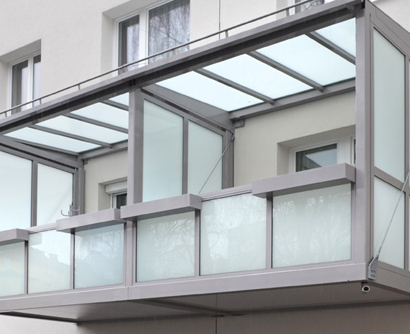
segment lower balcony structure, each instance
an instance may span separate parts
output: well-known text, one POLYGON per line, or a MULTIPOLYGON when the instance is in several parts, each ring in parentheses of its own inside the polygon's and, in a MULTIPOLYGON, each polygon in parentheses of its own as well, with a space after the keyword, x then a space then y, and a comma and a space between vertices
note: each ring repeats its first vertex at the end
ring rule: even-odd
POLYGON ((78 322, 201 316, 209 317, 236 316, 276 311, 410 302, 410 236, 409 132, 410 35, 366 0, 335 0, 299 13, 191 50, 185 53, 127 71, 109 79, 17 113, 4 112, 0 124, 0 314, 78 322))

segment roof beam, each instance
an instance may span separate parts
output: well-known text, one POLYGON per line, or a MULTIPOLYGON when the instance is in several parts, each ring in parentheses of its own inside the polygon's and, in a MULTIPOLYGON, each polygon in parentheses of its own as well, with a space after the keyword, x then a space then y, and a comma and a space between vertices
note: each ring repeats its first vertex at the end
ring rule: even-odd
POLYGON ((257 51, 253 51, 253 52, 248 53, 248 55, 266 64, 267 65, 272 67, 294 78, 295 79, 304 83, 321 92, 324 90, 324 87, 318 83, 287 67, 258 52, 257 51))
POLYGON ((275 106, 270 105, 265 103, 265 104, 253 107, 248 108, 243 110, 234 111, 230 113, 230 119, 234 121, 238 119, 242 119, 251 117, 267 113, 292 107, 314 101, 345 93, 350 92, 355 90, 355 78, 347 81, 342 82, 324 87, 324 91, 320 92, 315 90, 302 93, 276 100, 275 106))
POLYGON ((250 95, 263 101, 270 104, 274 104, 274 100, 271 98, 265 95, 248 88, 228 79, 225 78, 207 70, 203 69, 199 69, 194 72, 196 72, 209 78, 226 85, 232 88, 240 91, 245 94, 250 95))
POLYGON ((102 127, 116 131, 128 134, 128 130, 124 128, 110 124, 106 123, 93 119, 78 115, 72 113, 68 113, 63 116, 73 119, 88 123, 94 125, 102 127))
POLYGON ((104 147, 110 147, 111 145, 105 142, 103 142, 89 138, 72 134, 65 132, 45 127, 36 125, 33 125, 29 127, 33 129, 34 129, 53 134, 73 139, 98 145, 104 147))
POLYGON ((319 34, 315 32, 310 32, 305 35, 309 37, 315 41, 346 60, 355 65, 356 61, 355 57, 347 52, 343 49, 330 41, 319 34))

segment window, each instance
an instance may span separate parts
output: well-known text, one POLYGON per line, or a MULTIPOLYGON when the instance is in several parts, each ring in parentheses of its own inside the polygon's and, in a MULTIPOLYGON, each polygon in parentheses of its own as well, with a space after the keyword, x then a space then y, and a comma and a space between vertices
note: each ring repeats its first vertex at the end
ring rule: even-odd
POLYGON ((127 204, 127 181, 120 181, 122 182, 111 183, 105 186, 105 191, 110 197, 111 208, 115 208, 119 209, 127 204))
MULTIPOLYGON (((334 0, 312 0, 312 1, 302 4, 290 10, 289 14, 293 14, 305 11, 314 7, 319 6, 323 4, 330 2, 334 0)), ((306 0, 289 0, 288 2, 290 6, 291 5, 297 4, 301 2, 303 2, 306 0)))
MULTIPOLYGON (((11 65, 11 107, 16 106, 30 101, 39 97, 40 95, 41 62, 41 55, 37 54, 17 63, 11 65)), ((24 106, 13 110, 13 113, 29 108, 29 106, 24 106)))
POLYGON ((312 169, 337 164, 337 144, 334 144, 315 148, 302 151, 296 152, 296 172, 300 171, 312 169))
MULTIPOLYGON (((123 65, 174 47, 188 42, 190 34, 189 21, 189 0, 175 0, 151 9, 142 10, 137 14, 124 20, 119 22, 119 65, 123 65)), ((165 58, 171 55, 180 53, 186 51, 189 47, 181 47, 181 48, 165 54, 155 57, 155 60, 165 58)), ((128 69, 135 69, 137 65, 128 69)))
POLYGON ((308 146, 294 148, 289 151, 290 155, 289 158, 290 168, 290 172, 296 172, 333 165, 340 163, 344 163, 355 164, 355 141, 354 137, 348 136, 325 142, 319 143, 308 146))

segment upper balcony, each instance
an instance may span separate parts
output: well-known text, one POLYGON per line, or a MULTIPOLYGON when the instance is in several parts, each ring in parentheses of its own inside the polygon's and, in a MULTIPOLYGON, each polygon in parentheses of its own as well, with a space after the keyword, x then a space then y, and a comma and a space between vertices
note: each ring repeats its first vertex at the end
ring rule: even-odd
POLYGON ((131 70, 74 92, 43 103, 0 120, 0 313, 73 321, 151 317, 236 315, 273 309, 404 300, 410 290, 409 253, 409 134, 408 125, 410 36, 370 3, 361 0, 336 0, 203 46, 192 47, 188 52, 131 70), (363 282, 371 287, 370 293, 361 293, 363 282))

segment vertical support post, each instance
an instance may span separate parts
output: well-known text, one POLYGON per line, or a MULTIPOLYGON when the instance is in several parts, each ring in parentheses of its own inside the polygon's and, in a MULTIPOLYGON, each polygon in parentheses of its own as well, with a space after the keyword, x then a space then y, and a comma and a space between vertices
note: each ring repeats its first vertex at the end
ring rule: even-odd
POLYGON ((372 254, 371 225, 371 127, 371 106, 372 102, 371 81, 371 39, 370 14, 365 7, 363 10, 358 12, 356 20, 356 128, 356 182, 352 192, 352 203, 356 202, 351 208, 356 210, 352 215, 352 259, 356 262, 369 262, 372 254))
POLYGON ((36 226, 37 224, 37 209, 38 179, 38 161, 33 159, 32 164, 32 171, 31 192, 31 226, 36 226))
MULTIPOLYGON (((128 146, 128 165, 127 188, 127 205, 142 202, 143 194, 142 190, 143 182, 143 138, 144 116, 144 99, 141 90, 137 87, 132 87, 129 94, 129 123, 128 146)), ((125 225, 125 244, 124 271, 125 285, 129 286, 133 285, 135 281, 136 255, 136 228, 133 221, 127 221, 125 225)))
POLYGON ((234 185, 234 134, 226 130, 223 140, 224 145, 222 146, 224 150, 229 144, 229 147, 225 153, 222 160, 222 178, 223 176, 222 187, 223 189, 233 187, 234 185))
POLYGON ((84 214, 85 212, 85 173, 83 161, 80 159, 78 159, 78 167, 74 175, 75 176, 74 183, 74 194, 73 205, 74 209, 78 209, 79 207, 80 211, 78 212, 73 211, 75 212, 73 213, 80 214, 84 214))
POLYGON ((200 210, 195 210, 195 238, 194 259, 194 276, 200 276, 200 249, 201 245, 200 230, 200 210))
POLYGON ((183 122, 183 162, 182 169, 183 167, 182 174, 182 194, 186 194, 188 191, 188 145, 189 125, 189 121, 185 116, 183 122))
POLYGON ((268 197, 266 203, 267 207, 266 208, 266 268, 271 270, 272 266, 272 258, 273 236, 272 231, 273 225, 273 197, 268 197))

